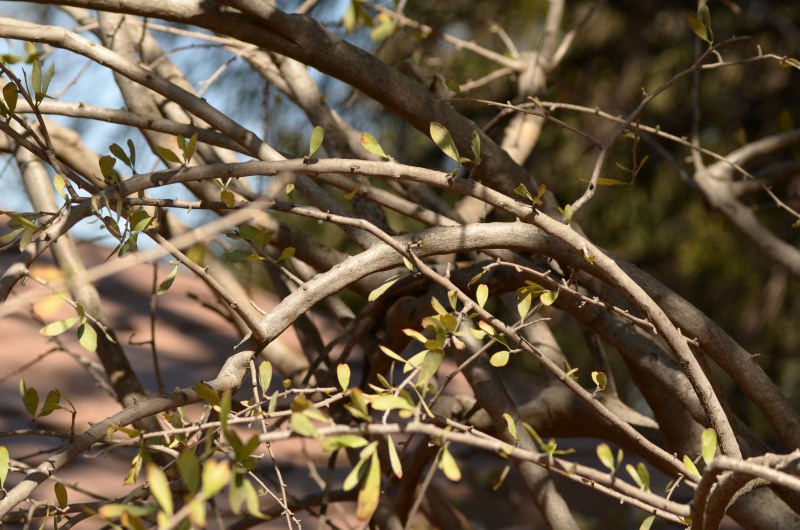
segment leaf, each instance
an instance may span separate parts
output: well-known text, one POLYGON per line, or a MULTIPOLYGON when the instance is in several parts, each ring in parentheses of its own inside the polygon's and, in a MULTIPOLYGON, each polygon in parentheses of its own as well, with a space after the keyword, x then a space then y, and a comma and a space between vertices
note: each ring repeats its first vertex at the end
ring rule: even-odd
POLYGON ((381 146, 378 142, 371 134, 367 133, 362 133, 360 137, 360 142, 365 149, 369 152, 375 155, 382 157, 386 159, 391 159, 391 157, 385 153, 381 146))
POLYGON ((562 215, 564 217, 564 221, 566 224, 570 224, 572 219, 573 214, 572 207, 570 204, 566 204, 562 210, 562 208, 558 208, 558 210, 562 215))
MULTIPOLYGON (((42 74, 41 70, 42 66, 41 62, 37 56, 33 62, 31 78, 32 82, 33 89, 35 93, 41 93, 42 83, 42 74)), ((37 102, 40 101, 37 96, 37 102)))
POLYGON ((387 435, 387 441, 390 464, 393 472, 398 479, 402 479, 403 473, 401 462, 396 448, 392 437, 387 435))
POLYGON ((683 460, 684 465, 687 470, 689 475, 698 478, 702 478, 696 466, 692 460, 686 455, 684 455, 683 460))
POLYGON ((344 481, 342 487, 344 491, 349 491, 355 488, 358 484, 360 480, 360 475, 363 468, 366 462, 366 459, 360 459, 356 464, 353 469, 349 472, 344 481))
POLYGON ((18 93, 16 85, 12 82, 8 82, 3 88, 2 91, 5 102, 10 112, 13 113, 16 107, 18 97, 18 93))
POLYGON ((224 203, 227 207, 234 207, 235 203, 235 194, 230 191, 226 189, 222 189, 220 192, 220 201, 224 203))
POLYGON ((527 289, 517 290, 517 308, 521 319, 524 320, 529 313, 532 302, 533 297, 531 292, 527 289), (523 290, 523 293, 519 292, 523 290), (523 294, 523 296, 519 295, 523 294))
POLYGON ((457 306, 458 298, 456 291, 448 291, 448 301, 450 305, 450 307, 454 310, 456 310, 457 306))
POLYGON ((282 250, 280 255, 278 259, 278 262, 280 262, 288 259, 294 256, 296 251, 295 247, 287 247, 282 250))
POLYGON ((606 443, 602 443, 597 446, 596 453, 602 464, 606 467, 613 473, 616 469, 614 458, 613 454, 610 447, 606 443))
POLYGON ((503 367, 508 363, 510 355, 510 351, 500 351, 493 354, 490 358, 490 364, 495 367, 503 367))
POLYGON ((361 436, 350 434, 343 434, 326 438, 321 444, 322 450, 328 452, 344 448, 358 448, 365 447, 369 442, 361 436))
POLYGON ((639 530, 649 530, 651 527, 655 519, 655 515, 652 515, 644 519, 639 528, 639 530))
POLYGON ((58 505, 59 507, 64 508, 68 505, 68 496, 66 488, 63 483, 57 481, 54 485, 54 491, 58 505))
POLYGON ((231 263, 238 263, 246 261, 252 254, 252 252, 248 250, 240 249, 228 252, 223 255, 225 260, 231 263))
POLYGON ((132 166, 131 162, 124 150, 118 144, 114 143, 109 146, 109 150, 110 150, 113 156, 120 160, 126 165, 130 168, 132 166))
POLYGON ((450 452, 447 446, 443 446, 440 453, 439 462, 439 469, 441 469, 449 480, 456 482, 460 481, 462 477, 460 470, 454 458, 450 452))
POLYGON ((297 434, 304 437, 316 437, 316 429, 308 416, 302 413, 295 413, 291 415, 290 422, 291 430, 297 434))
POLYGON ((193 388, 200 398, 207 402, 209 405, 216 406, 220 405, 220 399, 218 394, 211 386, 206 383, 202 381, 199 381, 193 385, 193 388))
POLYGON ((309 145, 309 151, 307 157, 310 159, 319 148, 322 144, 324 137, 324 129, 318 125, 314 127, 311 135, 309 145))
POLYGON ((368 301, 372 302, 376 300, 390 288, 393 284, 399 280, 402 275, 396 275, 387 279, 382 285, 370 292, 368 296, 368 301))
POLYGON ((48 393, 43 406, 39 413, 39 417, 44 417, 49 415, 56 410, 60 408, 60 403, 61 395, 60 391, 56 390, 52 390, 48 392, 48 393))
POLYGON ((51 63, 51 64, 45 73, 41 88, 42 100, 48 91, 49 86, 54 76, 55 70, 55 63, 51 63))
POLYGON ((476 293, 476 300, 479 306, 483 308, 488 298, 489 290, 487 284, 482 284, 477 287, 476 293))
POLYGON ((519 440, 515 423, 512 417, 507 413, 503 413, 502 417, 506 420, 508 430, 515 442, 515 443, 519 443, 519 440))
MULTIPOLYGON (((345 199, 349 201, 353 199, 361 188, 364 182, 364 177, 362 176, 358 183, 356 187, 345 195, 345 199)), ((406 259, 407 258, 403 258, 404 262, 409 269, 413 271, 413 267, 408 267, 408 263, 406 259)))
POLYGON ((356 515, 359 520, 364 521, 369 520, 377 508, 380 496, 380 463, 377 452, 373 452, 365 480, 359 492, 357 503, 357 508, 356 515))
POLYGON ((10 458, 8 450, 5 446, 0 446, 0 489, 4 489, 7 476, 10 469, 10 458))
POLYGON ((169 289, 173 283, 177 275, 178 270, 178 266, 175 266, 168 275, 159 285, 157 289, 155 294, 158 296, 165 294, 169 289))
POLYGON ((453 140, 449 132, 445 126, 437 122, 431 122, 430 127, 430 136, 442 152, 460 164, 460 156, 453 140))
POLYGON ((425 356, 417 378, 416 385, 421 387, 427 383, 436 373, 443 359, 443 353, 440 351, 429 351, 425 356))
POLYGON ((105 155, 99 158, 99 165, 102 176, 107 180, 109 179, 112 173, 113 168, 117 160, 113 156, 105 155))
POLYGON ((88 351, 94 353, 97 349, 97 333, 93 326, 86 322, 84 322, 78 327, 77 334, 81 346, 88 351))
POLYGON ((539 299, 541 303, 545 306, 549 306, 553 304, 556 300, 558 296, 558 291, 546 291, 540 295, 539 299))
POLYGON ((605 390, 607 383, 607 377, 605 373, 600 371, 592 371, 591 376, 593 381, 596 385, 596 390, 599 391, 605 390))
POLYGON ((80 319, 79 317, 72 317, 63 320, 51 323, 43 327, 39 331, 39 333, 44 336, 56 336, 61 334, 73 327, 80 319))
POLYGON ((697 17, 690 14, 686 15, 687 20, 693 32, 701 39, 709 44, 713 44, 713 33, 711 27, 710 12, 707 5, 703 5, 698 11, 697 17))
POLYGON ((259 366, 258 374, 259 384, 262 394, 266 396, 271 382, 273 372, 273 368, 270 361, 262 361, 259 366))
MULTIPOLYGON (((615 179, 605 178, 598 178, 596 184, 599 186, 626 186, 632 184, 629 182, 615 179)), ((592 180, 581 178, 579 180, 586 183, 591 183, 592 180)))
POLYGON ((181 148, 184 156, 184 161, 187 165, 190 162, 195 152, 198 134, 194 133, 190 138, 188 144, 181 148))
POLYGON ((210 459, 204 463, 202 473, 202 491, 206 499, 209 499, 221 491, 230 481, 230 468, 227 461, 217 461, 210 459))
POLYGON ((180 478, 192 494, 197 493, 200 483, 200 473, 201 473, 199 460, 193 451, 189 448, 185 448, 177 458, 176 462, 180 478))
POLYGON ((380 43, 392 35, 395 30, 395 24, 391 16, 386 13, 379 13, 376 19, 378 23, 370 32, 370 36, 375 43, 380 43))
POLYGON ((436 314, 441 316, 449 313, 438 300, 435 296, 431 298, 431 305, 434 310, 436 314))
POLYGON ((345 364, 339 364, 337 367, 337 375, 339 384, 343 391, 346 391, 349 386, 350 378, 351 373, 349 365, 345 364))
POLYGON ((707 466, 714 458, 716 452, 717 440, 717 435, 714 429, 709 428, 704 430, 701 436, 701 451, 702 457, 707 466))
POLYGON ((481 146, 480 139, 480 135, 477 130, 472 132, 471 141, 471 149, 474 157, 473 161, 476 165, 480 164, 481 160, 480 150, 481 146))
POLYGON ((152 463, 147 465, 146 472, 151 492, 161 508, 166 514, 172 516, 174 509, 172 494, 167 477, 160 467, 152 463))
POLYGON ((394 360, 404 364, 407 362, 405 359, 387 347, 383 346, 384 345, 379 345, 379 347, 383 353, 394 360))
POLYGON ((155 150, 158 156, 160 156, 164 161, 179 164, 181 164, 181 160, 179 158, 175 153, 168 149, 160 146, 155 146, 155 150))

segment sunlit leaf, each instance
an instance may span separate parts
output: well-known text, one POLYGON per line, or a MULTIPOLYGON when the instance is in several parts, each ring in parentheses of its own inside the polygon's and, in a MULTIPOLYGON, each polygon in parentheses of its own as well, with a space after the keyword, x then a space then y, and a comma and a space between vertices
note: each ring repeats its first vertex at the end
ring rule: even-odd
POLYGON ((488 298, 489 290, 487 284, 480 284, 476 290, 476 300, 479 306, 483 308, 488 298))
POLYGON ((309 147, 308 158, 311 158, 316 152, 322 144, 324 137, 324 130, 320 125, 316 125, 313 130, 310 138, 309 147))
POLYGON ((372 39, 375 43, 380 43, 392 35, 395 30, 395 24, 391 16, 386 13, 379 13, 376 19, 377 23, 375 27, 371 30, 370 35, 372 39))
POLYGON ((202 381, 199 381, 193 385, 193 388, 200 398, 207 402, 209 404, 213 406, 218 406, 220 403, 220 398, 218 394, 211 386, 206 383, 202 381))
POLYGON ((50 390, 47 395, 44 403, 40 412, 39 413, 39 417, 44 417, 49 415, 56 410, 60 408, 61 393, 57 390, 50 390))
POLYGON ((77 333, 79 342, 83 348, 92 353, 97 350, 97 333, 93 326, 87 322, 83 322, 78 328, 77 333))
POLYGON ((322 450, 328 452, 344 448, 360 448, 366 446, 369 442, 361 436, 350 434, 343 434, 326 438, 321 444, 322 450))
POLYGON ((491 355, 490 360, 490 364, 495 367, 503 367, 508 363, 510 355, 510 351, 500 351, 491 355))
POLYGON ((157 289, 155 294, 159 296, 165 294, 169 289, 173 283, 177 275, 178 269, 176 265, 168 275, 159 285, 157 289))
POLYGON ((714 429, 710 428, 704 430, 701 436, 701 452, 704 462, 708 465, 713 459, 716 453, 717 441, 717 435, 714 429))
POLYGON ((403 476, 403 472, 401 462, 396 448, 392 437, 387 435, 387 442, 391 468, 396 477, 400 480, 403 476))
POLYGON ((376 451, 372 455, 366 477, 358 494, 356 515, 359 520, 364 521, 369 520, 374 512, 377 508, 380 497, 380 461, 376 451))
POLYGON ((400 279, 401 275, 396 275, 387 279, 382 285, 370 292, 368 296, 368 301, 374 301, 387 291, 392 285, 400 279))
POLYGON ((639 530, 649 530, 651 527, 655 519, 655 515, 651 515, 644 519, 639 528, 639 530))
POLYGON ((8 450, 5 446, 0 446, 0 488, 5 488, 5 482, 9 472, 10 468, 10 458, 8 450))
POLYGON ((79 317, 72 317, 63 320, 51 323, 43 327, 39 331, 40 334, 46 336, 56 336, 61 334, 73 327, 80 319, 79 317))
POLYGON ((686 455, 684 455, 683 460, 684 465, 687 470, 689 475, 697 478, 701 478, 699 471, 693 461, 686 455))
POLYGON ((270 361, 262 361, 259 366, 258 375, 259 381, 259 385, 261 389, 263 395, 266 395, 270 385, 272 379, 273 369, 270 361))
POLYGON ((367 133, 362 133, 360 137, 360 142, 365 149, 369 152, 378 156, 382 157, 386 159, 390 159, 391 157, 385 153, 381 146, 378 142, 371 134, 367 133))
POLYGON ((199 460, 195 454, 190 448, 185 448, 180 454, 176 461, 180 477, 191 493, 195 493, 199 490, 201 472, 199 460))
POLYGON ((426 355, 420 369, 416 382, 417 386, 423 386, 435 375, 443 359, 443 353, 439 351, 429 351, 426 355))
POLYGON ((18 93, 16 85, 12 82, 8 82, 3 88, 2 91, 4 99, 9 111, 13 113, 15 110, 18 98, 18 93))
POLYGON ((430 136, 442 152, 444 152, 447 156, 460 163, 460 156, 450 133, 445 126, 437 122, 431 122, 430 127, 430 136))
POLYGON ((230 481, 230 467, 227 461, 217 461, 210 459, 204 462, 202 472, 202 490, 205 498, 210 499, 224 488, 230 481))
POLYGON ((337 367, 337 375, 340 386, 344 392, 349 387, 350 377, 351 373, 349 365, 345 364, 339 364, 337 367))
POLYGON ((476 165, 481 163, 481 157, 480 150, 481 150, 480 135, 477 130, 472 132, 471 141, 471 147, 474 158, 473 161, 476 165))
POLYGON ((503 413, 503 417, 507 424, 507 428, 513 439, 514 439, 515 443, 519 443, 519 439, 517 433, 516 425, 512 417, 507 413, 503 413))
POLYGON ((598 391, 606 390, 607 382, 607 377, 605 373, 600 371, 593 371, 591 374, 592 379, 595 384, 598 391))
POLYGON ((613 472, 617 469, 616 468, 614 457, 610 447, 606 443, 602 443, 597 446, 596 451, 598 457, 603 465, 613 472))
POLYGON ((304 437, 316 437, 316 429, 308 416, 302 413, 293 413, 290 419, 290 426, 293 432, 304 437))
POLYGON ((172 494, 167 477, 161 468, 154 464, 148 464, 146 469, 147 479, 149 483, 150 490, 156 500, 163 511, 169 515, 172 515, 174 508, 172 494))
POLYGON ((172 151, 166 148, 159 146, 155 146, 155 150, 158 156, 160 156, 164 161, 178 164, 182 164, 180 158, 172 151))
POLYGON ((443 446, 440 453, 439 462, 439 469, 441 469, 449 480, 456 482, 461 480, 462 475, 458 466, 447 446, 443 446))

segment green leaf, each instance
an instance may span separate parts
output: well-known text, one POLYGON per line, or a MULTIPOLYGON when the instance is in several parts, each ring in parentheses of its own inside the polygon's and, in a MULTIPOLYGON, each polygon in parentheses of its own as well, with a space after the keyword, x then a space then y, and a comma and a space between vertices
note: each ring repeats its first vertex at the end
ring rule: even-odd
POLYGON ((421 386, 425 385, 436 373, 443 360, 443 353, 440 351, 429 351, 425 356, 417 378, 416 385, 421 386))
POLYGON ((146 472, 151 492, 161 508, 166 514, 172 516, 174 509, 172 494, 167 477, 160 467, 152 463, 147 465, 146 472))
POLYGON ((191 160, 196 150, 197 138, 197 133, 194 133, 190 138, 188 144, 182 145, 182 152, 184 157, 184 161, 187 165, 191 160))
POLYGON ((180 454, 176 461, 180 477, 186 486, 192 494, 197 493, 200 483, 200 476, 201 472, 199 460, 193 451, 189 448, 185 448, 180 454))
POLYGON ((235 204, 235 194, 230 191, 226 189, 222 189, 220 192, 220 201, 224 203, 227 207, 233 207, 235 204))
POLYGON ((112 173, 113 168, 116 162, 116 160, 113 156, 105 155, 99 158, 99 165, 101 172, 102 176, 107 180, 109 179, 112 173))
POLYGON ((572 207, 570 204, 566 204, 562 210, 562 208, 558 208, 558 210, 562 215, 564 217, 564 221, 566 224, 570 224, 572 219, 573 214, 572 207))
POLYGON ((380 496, 380 463, 377 452, 373 452, 366 476, 358 495, 356 516, 359 520, 364 521, 369 520, 377 508, 380 496))
POLYGON ((493 354, 490 358, 490 364, 495 367, 503 367, 508 363, 510 355, 510 351, 500 351, 493 354))
POLYGON ((449 313, 443 306, 435 296, 431 298, 431 305, 434 310, 436 314, 441 316, 449 313))
POLYGON ((211 459, 204 462, 202 473, 202 491, 205 498, 208 499, 212 498, 224 488, 230 481, 230 467, 227 461, 216 461, 211 459))
POLYGON ((430 136, 442 152, 460 164, 460 156, 453 140, 449 132, 445 126, 437 122, 431 122, 430 127, 430 136))
POLYGON ((109 146, 109 149, 113 156, 122 161, 126 166, 131 167, 132 166, 131 162, 124 150, 118 144, 114 143, 109 146))
POLYGON ((175 266, 164 280, 160 284, 157 289, 155 294, 158 296, 165 294, 169 289, 173 283, 177 275, 178 270, 178 266, 175 266))
POLYGON ((455 460, 446 445, 441 448, 439 459, 439 469, 441 469, 449 480, 456 482, 460 481, 462 477, 460 470, 455 460))
POLYGON ((39 331, 40 334, 46 336, 56 336, 61 334, 73 327, 80 319, 79 317, 72 317, 63 320, 51 323, 43 327, 39 331))
POLYGON ((689 475, 697 478, 701 478, 699 471, 693 461, 686 455, 684 455, 683 460, 684 465, 687 470, 689 475))
POLYGON ((262 394, 266 396, 271 382, 273 372, 273 368, 270 361, 262 361, 259 366, 258 375, 260 389, 261 387, 262 394))
POLYGON ((94 353, 97 348, 97 333, 93 326, 86 322, 82 322, 78 328, 77 335, 81 346, 88 351, 94 353))
POLYGON ((400 279, 402 275, 398 274, 387 279, 382 285, 370 292, 368 296, 368 301, 372 302, 376 300, 383 294, 395 283, 400 279))
POLYGON ((483 308, 488 298, 489 291, 487 284, 482 284, 477 287, 476 294, 476 300, 479 306, 483 308))
POLYGON ((15 110, 18 98, 18 93, 16 85, 12 82, 8 82, 3 88, 2 91, 4 99, 9 111, 13 113, 15 110))
POLYGON ((711 26, 710 12, 706 4, 698 9, 697 17, 690 14, 686 15, 687 20, 693 32, 701 39, 709 44, 713 44, 713 34, 711 26))
POLYGON ((358 484, 360 480, 361 476, 361 472, 366 462, 366 459, 360 459, 356 464, 353 469, 349 472, 344 481, 342 486, 344 491, 349 491, 355 488, 358 484))
POLYGON ((324 137, 324 131, 321 126, 318 125, 314 127, 310 139, 308 156, 306 157, 311 158, 314 154, 319 148, 322 144, 324 137))
MULTIPOLYGON (((41 62, 37 56, 33 62, 31 78, 32 82, 33 89, 36 94, 41 93, 42 89, 42 66, 41 62)), ((40 101, 37 96, 37 102, 40 101)))
POLYGON ((316 437, 316 429, 307 415, 298 412, 291 415, 290 422, 291 430, 297 434, 304 437, 316 437))
POLYGON ((349 365, 345 364, 339 364, 337 367, 337 375, 340 386, 344 392, 349 387, 350 377, 350 369, 349 365))
POLYGON ((59 507, 64 508, 68 505, 68 496, 66 488, 63 483, 57 481, 54 485, 54 491, 57 501, 59 507))
POLYGON ((480 148, 481 147, 480 140, 480 135, 477 130, 472 132, 471 143, 471 147, 474 158, 473 160, 474 164, 478 165, 481 161, 480 148))
POLYGON ((602 464, 606 467, 613 473, 616 469, 614 457, 610 447, 606 443, 602 443, 597 446, 596 453, 602 464))
POLYGON ((639 530, 649 530, 651 527, 655 519, 655 515, 651 515, 644 519, 639 528, 639 530))
POLYGON ((218 394, 211 386, 206 383, 202 381, 199 381, 193 385, 193 388, 200 398, 207 402, 210 405, 215 406, 219 406, 220 402, 220 398, 218 394))
POLYGON ((605 373, 600 371, 592 371, 591 376, 593 381, 596 385, 596 391, 602 391, 606 389, 607 383, 607 377, 605 373))
POLYGON ((528 290, 523 288, 517 290, 517 308, 521 319, 524 320, 529 313, 533 298, 532 293, 528 290))
POLYGON ((641 490, 646 491, 650 491, 650 477, 647 469, 641 461, 635 469, 631 464, 627 464, 625 468, 628 473, 641 490))
POLYGON ((401 462, 396 448, 392 437, 387 435, 387 441, 390 464, 393 472, 398 479, 402 479, 403 473, 401 462))
POLYGON ((5 489, 5 482, 9 472, 10 468, 10 458, 8 450, 5 446, 0 446, 0 488, 5 489))
POLYGON ((164 161, 179 164, 181 164, 181 160, 175 153, 168 149, 160 146, 155 146, 155 150, 158 156, 160 156, 164 161))
POLYGON ((242 249, 227 252, 223 255, 225 260, 231 263, 238 263, 246 261, 250 257, 252 253, 251 251, 242 249))
POLYGON ((49 415, 56 410, 60 408, 60 403, 61 395, 60 391, 56 390, 52 390, 48 392, 48 393, 43 406, 39 413, 39 417, 44 417, 49 415))
POLYGON ((21 397, 26 410, 32 418, 36 418, 36 412, 38 408, 39 400, 38 394, 34 388, 28 388, 25 383, 23 378, 20 379, 19 388, 21 397))
POLYGON ((372 154, 382 157, 386 159, 391 159, 391 157, 385 153, 381 146, 378 142, 371 134, 367 133, 362 133, 360 137, 360 142, 365 149, 372 154))
POLYGON ((51 63, 51 64, 45 73, 41 88, 42 100, 48 91, 49 86, 54 76, 55 70, 55 63, 51 63))
POLYGON ((358 448, 365 447, 369 442, 361 436, 350 434, 343 434, 326 438, 321 445, 323 451, 328 452, 344 448, 358 448))
POLYGON ((295 247, 287 247, 282 250, 280 255, 278 259, 279 262, 290 258, 294 256, 296 251, 295 247))
POLYGON ((716 453, 717 439, 716 433, 712 427, 704 430, 701 436, 701 452, 704 462, 708 465, 713 459, 716 453))

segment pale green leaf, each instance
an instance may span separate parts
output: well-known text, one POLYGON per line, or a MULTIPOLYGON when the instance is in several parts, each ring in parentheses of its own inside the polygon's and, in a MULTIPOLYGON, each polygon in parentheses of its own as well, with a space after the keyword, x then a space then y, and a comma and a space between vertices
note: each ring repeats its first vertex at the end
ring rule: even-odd
POLYGON ((447 446, 443 446, 440 453, 439 462, 439 469, 441 469, 449 480, 456 482, 460 481, 462 477, 460 470, 454 458, 450 452, 447 446))
POLYGON ((148 464, 146 469, 147 479, 149 483, 151 493, 157 501, 162 510, 168 515, 172 515, 174 510, 172 495, 167 477, 161 468, 154 464, 148 464))
POLYGON ((177 466, 180 477, 188 489, 193 494, 199 490, 201 472, 199 459, 190 448, 185 448, 180 454, 176 461, 177 466))
POLYGON ((345 364, 339 364, 337 367, 337 375, 339 384, 343 391, 346 391, 349 386, 350 379, 351 373, 349 365, 345 364))
POLYGON ((324 137, 324 130, 320 125, 316 125, 313 130, 310 138, 309 147, 308 158, 311 158, 316 152, 322 144, 324 137))
POLYGON ((359 492, 357 503, 356 515, 359 520, 366 521, 370 519, 377 508, 380 497, 380 461, 376 451, 372 455, 366 477, 359 492))
POLYGON ((56 336, 61 334, 73 327, 80 319, 79 317, 72 317, 63 320, 51 323, 43 327, 39 331, 40 334, 46 336, 56 336))
POLYGON ((655 515, 651 515, 644 519, 639 528, 639 530, 649 530, 651 527, 655 519, 655 515))
POLYGON ((479 306, 483 308, 488 298, 489 292, 488 286, 486 284, 482 284, 477 287, 476 293, 476 300, 479 306))
POLYGON ((165 294, 169 289, 173 283, 177 275, 178 269, 176 265, 164 280, 160 284, 157 289, 155 294, 158 296, 165 294))
POLYGON ((613 472, 615 471, 616 467, 614 457, 610 447, 606 443, 602 443, 597 446, 596 452, 598 457, 603 465, 613 472))
POLYGON ((361 436, 350 434, 343 434, 326 438, 321 444, 322 450, 328 452, 344 448, 360 448, 368 445, 368 441, 361 436))
POLYGON ((476 164, 480 164, 481 160, 481 156, 480 151, 481 150, 480 135, 477 130, 472 132, 471 141, 471 147, 474 158, 473 161, 476 164))
POLYGON ((391 468, 396 477, 400 480, 403 476, 403 472, 401 462, 396 448, 392 437, 387 435, 387 442, 391 468))
POLYGON ((218 394, 211 386, 206 383, 202 381, 199 381, 193 385, 193 388, 200 398, 207 402, 209 404, 213 406, 218 406, 220 403, 220 398, 218 394))
POLYGON ((515 443, 519 443, 519 440, 515 423, 512 417, 507 413, 503 413, 502 417, 506 420, 508 430, 515 442, 515 443))
POLYGON ((591 376, 593 381, 596 385, 597 390, 600 391, 605 390, 607 383, 607 377, 604 372, 596 371, 592 371, 591 376))
POLYGON ((164 161, 178 164, 182 164, 180 158, 172 151, 166 148, 159 146, 155 146, 155 150, 158 156, 160 156, 164 161))
POLYGON ((447 156, 460 163, 460 156, 453 140, 449 132, 445 126, 437 122, 431 122, 430 127, 430 136, 442 152, 444 152, 447 156))
POLYGON ((365 149, 369 152, 378 156, 382 157, 386 159, 392 158, 386 154, 378 142, 371 134, 367 133, 362 133, 360 137, 360 142, 365 149))
POLYGON ((501 367, 505 366, 508 362, 510 357, 510 351, 499 351, 491 355, 490 360, 490 364, 495 367, 501 367))
POLYGON ((715 430, 710 428, 704 430, 701 436, 701 452, 704 462, 708 465, 713 459, 716 453, 717 437, 715 430))
POLYGON ((699 471, 693 461, 686 455, 684 455, 683 460, 684 465, 687 470, 689 475, 697 478, 701 478, 699 471))
POLYGON ((293 413, 290 419, 290 426, 292 431, 301 436, 306 437, 316 437, 316 429, 308 416, 302 413, 293 413))
POLYGON ((93 326, 86 322, 84 322, 78 327, 77 334, 81 346, 88 351, 94 353, 97 349, 97 333, 93 326))
POLYGON ((372 291, 368 296, 368 301, 373 301, 379 298, 383 294, 396 282, 400 279, 401 275, 396 275, 389 278, 380 286, 372 291))
POLYGON ((259 385, 261 389, 262 394, 266 396, 268 390, 272 379, 273 369, 270 361, 262 361, 259 366, 259 385))
POLYGON ((227 461, 217 461, 211 459, 204 461, 202 472, 202 491, 205 498, 210 499, 224 488, 230 481, 230 467, 227 461))
POLYGON ((383 353, 394 360, 404 364, 406 363, 406 360, 402 357, 387 347, 380 345, 379 347, 383 353))
POLYGON ((5 446, 0 446, 0 488, 5 488, 5 482, 9 472, 10 468, 10 458, 8 450, 5 446))

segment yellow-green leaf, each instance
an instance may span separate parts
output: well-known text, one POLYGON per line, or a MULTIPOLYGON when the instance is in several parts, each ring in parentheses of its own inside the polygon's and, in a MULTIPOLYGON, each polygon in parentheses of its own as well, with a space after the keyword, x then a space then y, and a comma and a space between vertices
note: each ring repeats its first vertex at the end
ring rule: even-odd
POLYGON ((639 530, 649 530, 651 527, 655 519, 655 515, 651 515, 644 519, 639 528, 639 530))
POLYGON ((259 366, 259 385, 263 394, 266 396, 268 390, 271 382, 273 370, 270 361, 262 361, 259 366))
POLYGON ((607 384, 607 377, 605 373, 598 371, 592 371, 591 376, 593 381, 596 385, 598 391, 601 391, 605 389, 607 384))
POLYGON ((202 381, 198 381, 193 387, 198 396, 209 404, 213 406, 218 406, 220 403, 220 399, 218 394, 211 386, 206 383, 202 381))
POLYGON ((66 488, 63 483, 57 481, 54 485, 54 491, 56 498, 59 507, 64 508, 68 505, 68 496, 66 488))
POLYGON ((440 453, 439 467, 448 479, 454 482, 461 481, 462 475, 458 466, 447 446, 443 446, 440 453))
POLYGON ((556 300, 558 296, 558 291, 546 291, 541 294, 539 298, 541 303, 545 306, 549 306, 553 304, 556 300))
POLYGON ((232 208, 235 204, 235 194, 230 191, 226 189, 222 189, 220 193, 220 200, 227 206, 232 208))
POLYGON ((200 475, 201 473, 199 460, 193 451, 189 448, 185 448, 178 457, 176 461, 180 477, 192 495, 198 491, 200 483, 200 475))
POLYGON ((373 452, 366 477, 358 494, 356 515, 359 520, 364 521, 369 520, 376 509, 380 498, 380 463, 377 452, 373 452))
POLYGON ((10 468, 10 458, 8 450, 5 446, 0 446, 0 488, 4 488, 6 479, 8 475, 10 468))
POLYGON ((444 152, 447 156, 460 163, 460 156, 453 140, 449 132, 445 126, 437 122, 431 122, 430 127, 430 136, 442 152, 444 152))
POLYGON ((171 516, 174 510, 172 495, 167 477, 161 468, 154 464, 148 464, 146 469, 147 477, 151 492, 161 508, 165 513, 171 516))
POLYGON ((18 97, 18 93, 16 85, 12 82, 8 82, 3 88, 2 91, 4 99, 9 110, 12 114, 15 110, 16 106, 18 97))
POLYGON ((79 342, 83 348, 90 352, 94 353, 97 348, 97 333, 93 326, 92 326, 87 322, 82 322, 78 328, 77 333, 79 342))
POLYGON ((613 472, 614 472, 616 468, 613 454, 610 447, 606 443, 602 443, 597 446, 596 452, 598 457, 603 465, 613 472))
POLYGON ((80 319, 79 317, 72 317, 60 321, 54 322, 43 327, 39 331, 40 334, 46 336, 57 336, 73 327, 80 319))
POLYGON ((712 427, 704 430, 701 436, 701 452, 704 462, 708 465, 713 459, 716 453, 717 439, 716 433, 712 427))
POLYGON ((392 285, 400 279, 401 275, 396 275, 389 278, 380 286, 372 291, 368 296, 368 301, 374 301, 387 291, 392 285))
POLYGON ((479 306, 483 308, 488 298, 489 290, 487 284, 482 284, 477 287, 476 293, 476 300, 479 306))
POLYGON ((99 165, 102 175, 104 179, 108 179, 111 175, 114 166, 117 160, 112 156, 108 155, 105 155, 99 158, 99 165))
POLYGON ((490 360, 490 364, 495 367, 501 367, 505 366, 508 362, 510 357, 510 351, 500 351, 495 353, 491 355, 490 360))
POLYGON ((360 448, 368 445, 368 441, 364 438, 362 436, 350 434, 343 434, 326 438, 322 443, 322 450, 328 452, 344 448, 360 448))
POLYGON ((396 477, 400 480, 403 476, 403 472, 401 462, 396 448, 393 440, 391 436, 387 436, 387 442, 391 468, 396 477))
POLYGON ((316 429, 308 416, 302 413, 295 413, 291 415, 290 424, 292 431, 301 436, 308 437, 316 437, 316 429))
POLYGON ((350 377, 351 373, 349 365, 345 364, 339 364, 337 367, 337 375, 340 386, 344 392, 349 387, 350 377))
POLYGON ((169 289, 173 283, 177 275, 178 269, 176 265, 162 282, 161 282, 156 291, 156 295, 159 296, 165 294, 169 289))
POLYGON ((322 144, 324 137, 324 130, 320 125, 316 125, 313 130, 310 139, 308 156, 310 159, 319 148, 322 144))
POLYGON ((202 491, 205 498, 210 499, 224 488, 230 481, 230 467, 227 461, 217 461, 210 459, 204 462, 202 473, 202 491))
POLYGON ((507 413, 503 413, 503 417, 507 424, 507 428, 513 439, 514 439, 515 443, 519 443, 519 440, 515 423, 512 417, 507 413))
POLYGON ((158 155, 165 161, 174 163, 181 164, 181 160, 179 158, 175 153, 168 149, 160 146, 155 146, 155 150, 158 155))
POLYGON ((390 159, 391 157, 385 153, 381 146, 378 142, 371 134, 367 133, 362 133, 360 137, 360 142, 365 149, 369 152, 378 156, 382 157, 386 159, 390 159))
POLYGON ((684 455, 683 460, 684 465, 687 470, 689 475, 697 478, 701 478, 699 471, 693 461, 686 455, 684 455))

